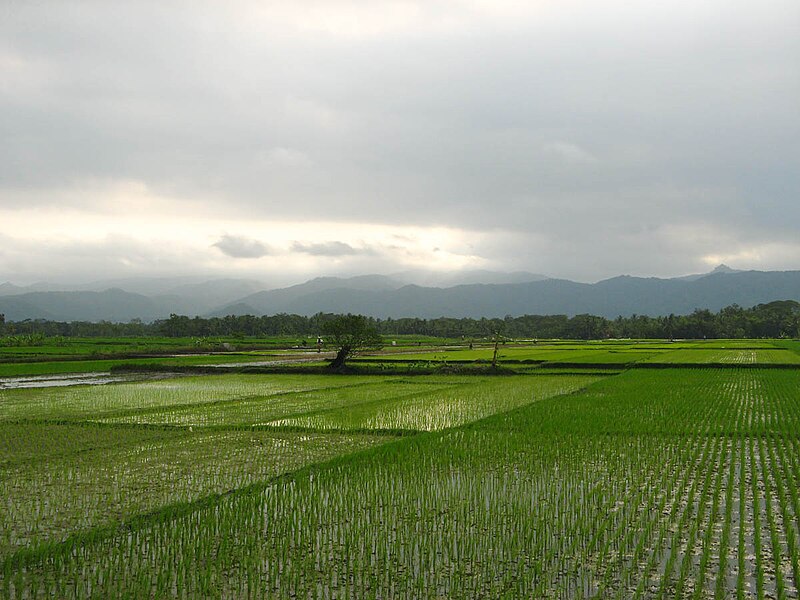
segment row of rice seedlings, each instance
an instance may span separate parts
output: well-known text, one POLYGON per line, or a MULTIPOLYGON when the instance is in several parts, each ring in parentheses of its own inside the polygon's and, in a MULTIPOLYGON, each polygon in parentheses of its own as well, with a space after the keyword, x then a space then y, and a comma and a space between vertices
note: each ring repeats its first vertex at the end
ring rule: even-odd
POLYGON ((800 356, 788 350, 772 348, 747 348, 737 349, 733 348, 727 349, 694 348, 690 349, 679 349, 669 352, 661 353, 649 358, 645 362, 673 364, 741 364, 745 365, 764 364, 800 364, 800 356))
MULTIPOLYGON (((588 596, 592 583, 579 579, 575 586, 574 560, 579 555, 574 536, 579 538, 578 548, 589 544, 597 525, 629 487, 612 469, 598 481, 598 458, 616 446, 619 451, 637 440, 618 440, 610 447, 595 443, 577 453, 562 447, 557 450, 562 468, 594 456, 591 468, 539 475, 531 479, 521 470, 512 476, 499 472, 442 471, 437 459, 414 460, 425 483, 418 485, 410 467, 399 479, 395 470, 379 464, 334 478, 327 477, 269 488, 260 511, 264 514, 263 535, 252 533, 252 517, 243 525, 223 509, 213 514, 215 525, 233 518, 233 530, 195 531, 192 537, 228 540, 229 547, 214 546, 209 552, 254 571, 234 570, 234 585, 249 589, 242 581, 261 582, 260 592, 284 593, 292 588, 299 595, 323 596, 325 592, 343 597, 374 597, 378 589, 388 594, 381 574, 390 573, 396 597, 423 595, 436 588, 443 595, 466 597, 508 590, 534 597, 540 589, 553 594, 568 587, 576 597, 588 596), (433 481, 424 474, 433 468, 438 475, 433 481), (374 587, 365 589, 359 581, 361 576, 374 587), (601 493, 591 487, 602 482, 601 493)), ((645 451, 654 467, 663 456, 663 445, 648 445, 631 455, 642 458, 645 451)), ((630 546, 616 536, 612 564, 624 566, 630 546)), ((638 509, 620 506, 620 519, 624 523, 641 519, 638 509)), ((650 490, 650 480, 636 478, 636 468, 631 472, 633 489, 650 490)), ((180 576, 192 581, 193 590, 205 589, 204 577, 192 577, 190 569, 180 576)), ((496 441, 486 446, 473 436, 462 440, 470 446, 493 447, 496 441)), ((167 557, 157 556, 152 563, 155 569, 167 557)), ((218 569, 208 581, 224 579, 218 569)), ((152 540, 151 551, 160 546, 159 540, 152 540)), ((567 442, 574 446, 581 442, 572 438, 567 442)), ((205 526, 210 515, 197 522, 205 526)), ((132 560, 138 564, 144 560, 143 555, 132 560)), ((163 543, 175 543, 171 535, 163 543)))
MULTIPOLYGON (((113 595, 262 597, 266 595, 351 598, 444 596, 449 597, 585 597, 642 590, 640 597, 672 597, 678 593, 703 595, 710 577, 727 593, 727 583, 719 584, 721 564, 711 573, 712 528, 720 518, 721 484, 739 472, 740 512, 737 593, 745 596, 745 547, 754 546, 756 578, 776 561, 776 545, 751 534, 769 526, 781 533, 797 523, 764 515, 757 480, 766 463, 756 458, 751 433, 765 431, 751 415, 796 413, 796 402, 785 393, 787 377, 733 371, 734 384, 724 389, 724 378, 710 372, 695 373, 677 389, 668 378, 646 375, 644 379, 658 384, 636 406, 630 377, 617 395, 607 382, 587 392, 605 412, 575 413, 573 405, 584 407, 581 395, 546 401, 465 429, 413 440, 325 469, 275 483, 260 495, 232 495, 211 509, 157 523, 154 527, 52 555, 50 561, 1 576, 5 592, 18 595, 23 591, 67 597, 87 595, 87 585, 113 595), (617 423, 594 423, 600 413, 608 420, 626 410, 631 412, 620 435, 606 435, 617 423), (651 570, 638 565, 653 565, 664 564, 661 580, 655 589, 641 586, 651 570), (658 436, 646 432, 656 414, 676 419, 658 436), (658 494, 672 497, 670 514, 659 520, 651 508, 668 506, 658 494), (564 432, 540 418, 562 412, 556 423, 572 423, 564 432), (740 433, 738 458, 733 457, 728 434, 740 433), (698 383, 700 403, 686 391, 698 383), (79 582, 75 591, 63 590, 65 580, 79 582), (780 391, 775 400, 762 397, 780 391)), ((789 447, 783 469, 796 468, 797 436, 776 428, 789 447)), ((762 596, 772 592, 769 581, 761 581, 762 596)), ((790 510, 791 490, 784 504, 790 510)), ((727 499, 725 513, 734 512, 727 499)))
POLYGON ((335 378, 323 376, 276 375, 214 375, 97 386, 77 386, 69 388, 48 388, 0 390, 0 420, 21 419, 83 419, 128 412, 136 412, 144 409, 213 402, 256 396, 265 396, 333 387, 356 385, 375 381, 368 378, 335 378))
POLYGON ((598 520, 595 514, 593 522, 578 524, 581 528, 591 532, 588 538, 583 536, 573 536, 572 545, 566 548, 554 547, 543 559, 544 564, 554 563, 549 570, 554 575, 551 580, 542 579, 540 586, 535 591, 535 596, 546 596, 548 591, 555 592, 564 589, 566 583, 568 588, 573 587, 583 593, 592 593, 596 588, 593 570, 605 563, 602 557, 613 542, 616 554, 621 554, 623 545, 619 545, 620 532, 628 530, 634 519, 643 513, 643 505, 646 501, 645 495, 650 483, 651 474, 648 473, 635 489, 639 488, 636 495, 624 502, 604 494, 601 487, 597 487, 589 493, 599 498, 602 504, 599 514, 605 513, 606 517, 598 520), (588 555, 598 544, 602 539, 606 542, 600 554, 601 558, 591 562, 588 555), (578 581, 564 581, 564 570, 566 570, 578 581), (564 563, 556 562, 571 556, 571 561, 564 563), (628 506, 635 506, 635 510, 630 510, 628 506))
POLYGON ((88 424, 57 424, 20 422, 6 423, 0 422, 0 468, 6 469, 19 465, 37 462, 39 463, 102 448, 117 448, 123 444, 142 443, 175 436, 180 433, 150 428, 120 427, 105 427, 88 424))
POLYGON ((775 592, 778 598, 782 599, 786 598, 786 588, 783 576, 782 565, 782 561, 783 549, 779 537, 779 532, 775 513, 773 509, 773 493, 770 468, 767 462, 765 448, 767 444, 766 440, 762 439, 758 442, 759 459, 759 463, 761 467, 761 476, 760 478, 763 483, 764 511, 766 515, 769 531, 770 544, 772 552, 772 556, 774 564, 775 592))
POLYGON ((291 418, 297 415, 313 414, 326 411, 351 411, 355 406, 378 402, 391 402, 404 397, 467 385, 460 381, 444 382, 437 380, 429 381, 421 377, 410 381, 373 378, 368 382, 355 385, 328 388, 311 391, 289 392, 251 398, 239 398, 224 402, 193 405, 156 411, 149 411, 104 418, 101 422, 195 426, 238 426, 261 425, 277 419, 291 418))
POLYGON ((42 463, 27 464, 5 470, 0 475, 0 556, 39 544, 63 539, 72 533, 89 529, 173 503, 189 501, 210 494, 241 488, 309 464, 385 442, 386 436, 303 434, 254 431, 183 434, 155 441, 125 445, 124 437, 118 450, 105 449, 42 463))
POLYGON ((440 389, 435 391, 350 407, 346 410, 334 409, 307 415, 273 420, 270 425, 326 430, 397 430, 401 429, 430 431, 449 428, 480 419, 499 412, 504 412, 535 401, 568 393, 582 388, 597 380, 597 376, 563 375, 542 375, 544 376, 495 378, 453 388, 440 389))
MULTIPOLYGON (((694 487, 701 476, 705 472, 704 486, 697 501, 687 502, 683 508, 681 515, 682 526, 677 529, 681 534, 681 538, 674 537, 671 541, 669 547, 669 557, 661 560, 665 567, 661 575, 662 583, 669 582, 672 571, 669 564, 677 565, 680 559, 681 568, 675 586, 672 590, 676 596, 680 594, 682 588, 687 580, 694 556, 692 547, 697 535, 698 524, 702 523, 708 489, 708 479, 710 472, 720 458, 720 453, 724 451, 724 443, 716 440, 711 444, 707 444, 695 472, 694 487), (689 541, 685 540, 687 517, 689 521, 689 541)), ((696 590, 700 587, 703 580, 703 568, 693 582, 696 590)), ((713 514, 706 530, 709 536, 712 530, 711 525, 714 521, 713 514)), ((713 506, 717 505, 715 497, 713 506)))
MULTIPOLYGON (((662 500, 656 510, 660 513, 658 535, 652 546, 652 550, 647 561, 641 569, 641 576, 634 594, 635 599, 645 597, 646 592, 654 589, 663 578, 663 573, 659 567, 663 567, 666 560, 665 555, 670 552, 675 543, 669 543, 667 536, 671 525, 676 521, 681 519, 681 514, 690 510, 689 504, 684 502, 690 483, 696 479, 696 473, 702 470, 708 449, 710 438, 694 438, 692 445, 692 454, 688 460, 677 463, 674 468, 669 469, 673 475, 671 482, 657 489, 663 490, 669 493, 662 493, 662 500), (665 507, 668 495, 672 501, 669 508, 665 507), (679 475, 680 482, 675 484, 679 475)), ((620 589, 619 597, 624 591, 620 589)))
MULTIPOLYGON (((572 531, 583 537, 591 534, 593 523, 627 488, 623 478, 610 471, 596 481, 604 449, 597 443, 576 453, 573 448, 558 447, 561 468, 554 472, 545 460, 527 474, 520 463, 516 472, 453 470, 428 454, 407 470, 401 462, 401 478, 394 468, 373 464, 368 472, 340 473, 338 479, 313 479, 268 489, 258 510, 264 515, 263 535, 252 531, 252 516, 241 523, 227 505, 194 523, 201 529, 193 532, 190 539, 211 540, 211 547, 197 541, 214 556, 227 555, 232 564, 244 560, 253 571, 243 578, 267 584, 263 591, 285 592, 287 582, 301 594, 317 595, 317 588, 341 595, 349 587, 348 597, 375 597, 369 592, 390 583, 382 580, 383 573, 391 573, 397 594, 416 595, 432 589, 467 597, 508 589, 530 595, 537 588, 539 575, 548 581, 571 564, 572 531), (368 588, 349 578, 346 583, 340 575, 364 573, 368 588), (553 548, 557 548, 550 563, 540 561, 553 548), (588 505, 577 499, 595 497, 588 505), (592 492, 599 482, 604 493, 592 492), (437 476, 432 479, 427 475, 432 467, 437 476), (495 570, 487 570, 487 557, 495 570)), ((113 559, 102 572, 105 581, 119 577, 111 565, 130 564, 159 571, 159 566, 183 564, 188 556, 173 556, 163 546, 174 547, 173 531, 159 542, 157 530, 138 542, 145 545, 124 560, 113 559)), ((180 576, 191 580, 194 591, 203 590, 222 574, 192 576, 191 569, 180 576)), ((160 583, 149 582, 162 594, 170 576, 160 583)), ((474 447, 478 439, 472 436, 459 442, 474 447)), ((499 441, 478 444, 484 452, 499 441)), ((133 580, 120 584, 138 586, 135 566, 133 580)), ((569 579, 556 577, 556 589, 569 579)), ((74 567, 85 562, 70 562, 74 567)))
MULTIPOLYGON (((608 577, 612 570, 607 571, 604 587, 616 588, 616 598, 627 598, 637 593, 648 580, 648 573, 661 542, 661 537, 654 542, 654 530, 658 523, 661 535, 666 525, 663 512, 667 499, 673 492, 677 476, 682 471, 687 474, 686 469, 679 466, 688 464, 684 458, 677 462, 665 461, 665 470, 673 470, 673 477, 669 483, 662 482, 663 487, 647 486, 644 490, 646 503, 642 504, 638 520, 629 524, 618 534, 623 540, 620 558, 624 558, 619 571, 612 581, 608 577), (650 503, 661 495, 658 506, 653 507, 650 503), (653 494, 653 489, 662 490, 657 494, 653 494)), ((678 498, 674 497, 672 502, 677 502, 678 498)))
POLYGON ((730 445, 724 503, 725 509, 723 519, 723 524, 719 548, 719 553, 714 588, 714 600, 721 600, 727 597, 728 578, 729 578, 728 558, 733 516, 733 497, 738 459, 738 444, 734 438, 730 445))
POLYGON ((745 456, 746 454, 746 438, 742 437, 739 442, 739 511, 738 564, 736 590, 737 600, 742 600, 745 596, 746 568, 747 532, 746 525, 747 503, 747 488, 746 481, 747 473, 745 456))
MULTIPOLYGON (((770 459, 772 463, 772 471, 775 475, 774 479, 778 493, 783 524, 790 556, 795 592, 800 591, 800 540, 798 534, 798 518, 800 518, 800 499, 798 499, 798 487, 800 487, 800 480, 797 476, 797 466, 795 461, 790 459, 785 447, 790 446, 790 441, 783 439, 778 439, 770 447, 770 459), (776 462, 780 464, 780 468, 776 467, 776 462)), ((795 458, 794 452, 790 457, 795 458)))
POLYGON ((706 578, 712 551, 712 545, 716 533, 720 511, 721 494, 723 477, 727 469, 724 468, 731 459, 730 454, 730 443, 724 439, 721 445, 721 451, 712 467, 714 475, 713 491, 709 500, 711 511, 707 522, 698 524, 706 529, 702 538, 701 547, 701 556, 696 575, 693 578, 694 592, 691 597, 696 600, 704 596, 706 578))
MULTIPOLYGON (((697 521, 701 519, 705 496, 707 492, 711 470, 705 470, 705 475, 702 479, 702 488, 698 491, 698 487, 701 477, 702 469, 693 480, 686 499, 686 507, 681 516, 670 544, 669 557, 666 562, 662 578, 656 596, 660 598, 671 597, 679 597, 688 568, 687 560, 691 560, 691 553, 697 526, 697 521)), ((718 452, 719 438, 714 436, 709 442, 710 446, 706 455, 712 457, 718 452)))
MULTIPOLYGON (((737 596, 743 592, 745 569, 745 483, 744 438, 740 435, 731 438, 731 447, 725 498, 725 517, 720 546, 714 595, 716 599, 729 597, 729 586, 736 590, 737 596), (736 492, 736 515, 737 565, 733 570, 728 570, 728 562, 734 518, 734 492, 736 492), (730 575, 735 573, 735 579, 730 575)), ((735 432, 744 431, 744 424, 749 420, 748 407, 753 405, 751 394, 731 393, 730 404, 735 412, 735 432)))
POLYGON ((760 498, 758 487, 758 469, 756 463, 756 454, 754 448, 756 441, 752 436, 748 440, 748 454, 750 471, 749 476, 753 525, 753 544, 755 560, 756 595, 759 600, 763 600, 764 596, 764 573, 761 520, 761 512, 759 504, 760 498))

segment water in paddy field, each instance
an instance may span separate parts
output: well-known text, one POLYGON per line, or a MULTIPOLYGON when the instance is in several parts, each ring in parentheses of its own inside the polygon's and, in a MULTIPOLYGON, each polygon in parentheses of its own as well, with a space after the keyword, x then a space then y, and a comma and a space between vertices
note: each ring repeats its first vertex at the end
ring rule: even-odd
POLYGON ((149 374, 127 374, 113 375, 108 372, 95 372, 91 373, 63 374, 34 375, 0 378, 0 390, 7 389, 62 387, 80 385, 99 385, 176 377, 178 375, 169 373, 149 374))
POLYGON ((276 359, 249 361, 230 363, 224 363, 204 364, 198 366, 205 367, 210 367, 222 369, 228 368, 255 367, 274 366, 294 364, 309 362, 318 362, 325 359, 332 358, 332 354, 316 354, 311 358, 276 359))

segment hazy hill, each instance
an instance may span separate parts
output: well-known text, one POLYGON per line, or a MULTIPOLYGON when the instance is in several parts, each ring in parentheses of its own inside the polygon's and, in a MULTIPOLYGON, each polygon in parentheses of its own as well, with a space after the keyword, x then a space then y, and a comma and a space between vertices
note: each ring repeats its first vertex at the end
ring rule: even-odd
POLYGON ((690 281, 696 280, 710 275, 722 273, 739 273, 744 271, 733 269, 723 263, 719 265, 709 273, 695 274, 678 277, 677 279, 683 280, 690 281))
POLYGON ((168 306, 172 304, 176 309, 171 311, 179 314, 200 315, 205 314, 217 307, 234 301, 263 289, 265 285, 254 280, 239 279, 218 279, 194 283, 188 283, 170 288, 153 298, 161 305, 168 306), (178 305, 182 307, 177 311, 178 305))
POLYGON ((151 298, 117 289, 111 289, 101 292, 33 292, 12 296, 0 297, 0 313, 4 313, 7 320, 16 321, 27 319, 44 319, 62 321, 106 321, 127 322, 134 318, 140 318, 146 322, 169 315, 169 307, 159 306, 157 302, 151 298))
POLYGON ((9 282, 0 283, 0 297, 5 296, 9 296, 21 294, 26 292, 26 289, 22 287, 14 285, 9 282))
POLYGON ((738 271, 722 268, 704 276, 667 279, 621 276, 590 284, 554 279, 513 283, 485 283, 438 287, 407 285, 392 276, 372 275, 349 278, 324 277, 286 288, 249 293, 257 283, 244 280, 223 280, 179 284, 152 296, 115 289, 100 291, 33 292, 8 284, 1 288, 7 295, 0 295, 0 311, 11 321, 37 318, 57 320, 126 321, 137 318, 147 321, 168 317, 170 313, 193 315, 264 314, 291 313, 310 315, 320 312, 358 313, 379 317, 498 317, 526 314, 594 314, 611 318, 636 314, 648 315, 687 314, 700 307, 715 311, 734 303, 746 307, 778 300, 800 300, 800 271, 770 272, 738 271), (218 308, 210 308, 216 301, 218 308))
MULTIPOLYGON (((108 294, 97 297, 90 294, 110 291, 125 292, 139 298, 127 298, 123 304, 133 311, 140 309, 143 313, 131 312, 129 318, 162 318, 172 313, 192 315, 201 315, 264 288, 264 284, 257 281, 245 279, 224 279, 206 280, 195 278, 184 277, 180 278, 133 278, 99 281, 75 285, 41 282, 24 287, 6 283, 0 284, 0 299, 11 296, 24 297, 13 309, 14 314, 24 314, 26 318, 52 318, 41 316, 56 296, 40 296, 34 294, 69 294, 63 297, 67 303, 59 312, 63 314, 74 314, 82 302, 101 311, 94 320, 110 320, 109 314, 120 314, 113 306, 104 307, 102 299, 113 297, 108 294), (74 295, 79 293, 90 293, 85 296, 74 295)), ((7 318, 12 319, 10 308, 6 313, 7 318)))
POLYGON ((445 288, 459 285, 480 284, 499 284, 522 283, 545 280, 548 276, 520 271, 508 273, 483 270, 472 270, 458 271, 450 273, 420 269, 415 269, 392 274, 391 278, 406 284, 416 285, 424 287, 432 287, 445 288))
MULTIPOLYGON (((620 315, 643 314, 649 315, 686 314, 698 308, 707 308, 714 311, 734 303, 747 307, 776 300, 800 300, 800 272, 717 271, 696 279, 667 279, 621 276, 591 284, 555 279, 513 284, 477 284, 438 288, 409 285, 393 289, 387 283, 385 289, 366 286, 359 289, 348 284, 349 280, 326 280, 326 285, 304 285, 257 294, 240 299, 236 314, 253 309, 254 314, 274 314, 282 312, 310 315, 319 312, 354 312, 383 318, 412 316, 430 318, 442 316, 463 317, 502 317, 506 315, 537 314, 564 314, 571 315, 587 313, 613 318, 620 315)), ((229 314, 228 307, 221 307, 214 314, 229 314)))
MULTIPOLYGON (((323 277, 316 278, 302 284, 280 289, 261 291, 241 298, 227 306, 223 306, 215 310, 211 314, 217 316, 251 314, 267 314, 288 313, 305 314, 295 308, 295 303, 304 299, 308 305, 308 299, 316 298, 321 294, 335 290, 343 290, 346 296, 348 292, 355 298, 366 293, 383 292, 390 292, 402 287, 402 283, 389 277, 380 275, 366 275, 349 278, 323 277)), ((308 314, 313 314, 320 311, 313 311, 308 314)))

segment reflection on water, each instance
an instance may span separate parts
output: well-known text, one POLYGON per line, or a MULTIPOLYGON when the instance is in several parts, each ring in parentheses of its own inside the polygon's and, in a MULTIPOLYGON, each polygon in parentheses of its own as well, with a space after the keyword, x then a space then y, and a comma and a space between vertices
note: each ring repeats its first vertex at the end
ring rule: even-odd
POLYGON ((326 354, 316 354, 314 358, 298 358, 271 360, 250 361, 231 363, 205 364, 199 366, 206 367, 211 367, 223 369, 226 368, 251 367, 274 366, 310 362, 318 362, 325 359, 332 358, 332 354, 324 353, 326 354))
POLYGON ((100 385, 114 383, 149 380, 175 377, 177 375, 168 373, 150 374, 138 374, 134 373, 114 375, 108 372, 94 372, 92 373, 62 374, 32 375, 17 377, 0 378, 0 389, 38 388, 83 385, 100 385))
MULTIPOLYGON (((113 374, 106 372, 92 372, 88 373, 31 375, 15 377, 0 377, 0 390, 8 389, 58 387, 81 385, 100 385, 114 383, 129 382, 169 378, 173 378, 181 375, 174 373, 135 373, 113 374)), ((334 357, 332 353, 315 353, 313 358, 300 358, 296 357, 284 359, 260 360, 231 363, 197 365, 201 367, 213 367, 221 369, 229 368, 275 366, 295 363, 314 362, 334 357)))

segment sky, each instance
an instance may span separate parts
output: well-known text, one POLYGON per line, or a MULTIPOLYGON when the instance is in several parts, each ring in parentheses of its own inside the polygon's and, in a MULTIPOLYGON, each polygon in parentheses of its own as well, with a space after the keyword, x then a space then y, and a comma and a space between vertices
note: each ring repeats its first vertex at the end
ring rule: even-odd
POLYGON ((278 2, 36 1, 4 0, 0 14, 0 282, 70 281, 146 276, 247 277, 283 286, 320 275, 387 274, 411 269, 525 271, 589 282, 622 274, 666 277, 708 271, 721 262, 740 269, 800 270, 800 4, 795 0, 685 0, 661 1, 493 0, 297 0, 278 2))

